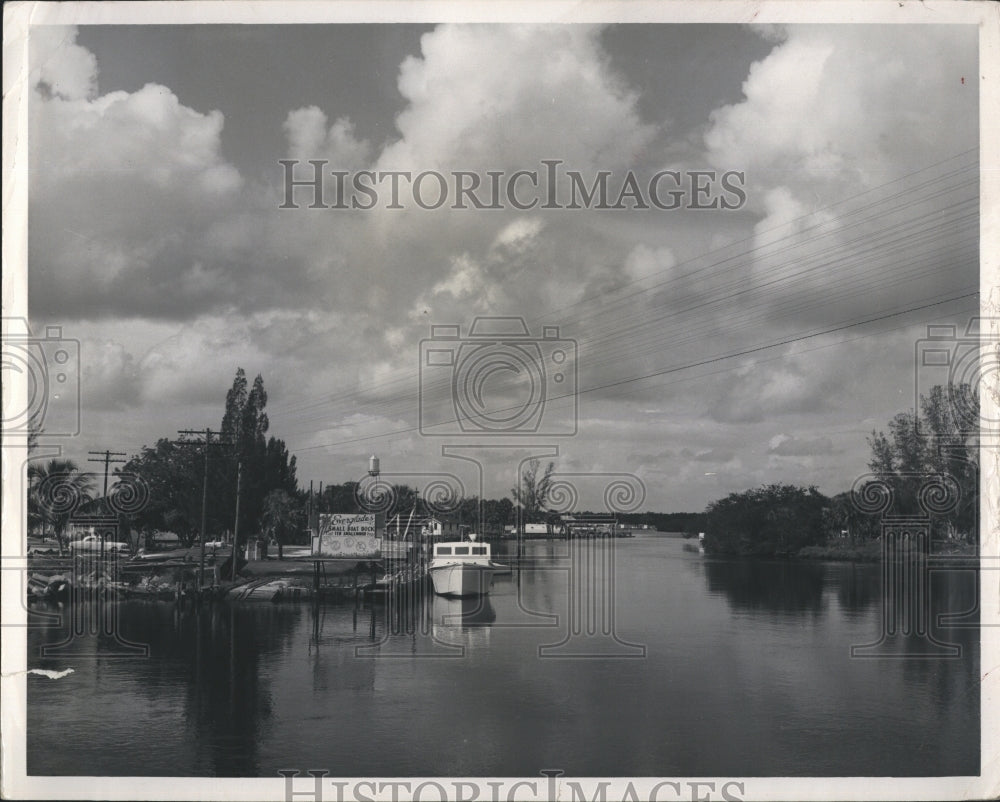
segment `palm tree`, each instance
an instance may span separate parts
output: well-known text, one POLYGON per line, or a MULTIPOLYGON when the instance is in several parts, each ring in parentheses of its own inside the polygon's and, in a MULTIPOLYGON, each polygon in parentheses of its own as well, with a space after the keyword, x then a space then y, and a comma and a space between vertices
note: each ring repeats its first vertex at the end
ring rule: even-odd
POLYGON ((28 470, 29 487, 28 494, 28 512, 29 522, 42 527, 43 536, 48 528, 55 534, 61 554, 64 550, 63 535, 73 513, 84 503, 92 498, 94 483, 90 475, 82 472, 72 460, 51 459, 45 464, 29 463, 28 470))

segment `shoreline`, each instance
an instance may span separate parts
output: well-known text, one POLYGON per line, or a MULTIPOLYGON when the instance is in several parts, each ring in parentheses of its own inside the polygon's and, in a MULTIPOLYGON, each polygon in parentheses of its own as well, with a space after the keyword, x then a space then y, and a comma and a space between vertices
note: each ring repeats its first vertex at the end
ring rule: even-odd
MULTIPOLYGON (((882 559, 882 551, 880 542, 871 542, 863 544, 849 546, 841 545, 806 546, 794 553, 784 554, 771 553, 749 554, 739 554, 705 551, 706 556, 733 559, 752 559, 815 562, 845 562, 867 564, 879 563, 882 559)), ((949 559, 978 561, 979 556, 977 546, 969 543, 959 544, 940 541, 936 541, 927 556, 932 559, 949 559)), ((907 554, 907 550, 900 550, 900 556, 907 554)))

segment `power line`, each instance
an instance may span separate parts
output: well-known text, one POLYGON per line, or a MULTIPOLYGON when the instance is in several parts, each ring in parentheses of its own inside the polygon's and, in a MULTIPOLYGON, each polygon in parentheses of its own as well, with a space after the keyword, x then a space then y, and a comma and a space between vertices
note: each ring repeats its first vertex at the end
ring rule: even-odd
MULTIPOLYGON (((862 234, 840 244, 839 250, 853 245, 868 244, 861 252, 808 254, 805 261, 794 257, 753 275, 754 285, 746 269, 729 283, 730 293, 719 296, 718 291, 728 286, 724 283, 715 288, 716 294, 694 306, 671 309, 652 319, 646 317, 630 325, 621 326, 620 320, 610 320, 606 326, 592 326, 582 344, 590 340, 606 351, 612 343, 630 338, 622 347, 630 356, 645 348, 644 342, 660 342, 669 337, 669 332, 657 332, 652 324, 703 308, 717 307, 726 301, 745 296, 764 295, 765 287, 823 272, 835 272, 837 267, 868 256, 875 260, 897 259, 888 275, 911 276, 916 266, 948 253, 946 238, 974 225, 978 215, 974 206, 969 213, 959 214, 976 199, 968 198, 923 214, 884 226, 875 234, 862 234), (905 258, 906 253, 918 249, 919 260, 905 258), (944 245, 939 251, 928 250, 928 246, 939 241, 944 245), (788 266, 798 267, 793 273, 781 272, 788 266), (633 338, 636 331, 644 338, 637 343, 633 338), (766 279, 767 285, 760 284, 760 279, 766 279)), ((614 308, 643 293, 649 293, 668 284, 681 286, 698 278, 708 269, 732 272, 742 269, 741 261, 749 258, 772 259, 781 253, 791 254, 835 234, 840 235, 864 224, 874 225, 879 217, 898 216, 901 211, 944 197, 947 193, 974 187, 976 181, 968 181, 942 189, 937 184, 973 169, 971 165, 931 178, 853 210, 842 209, 848 201, 867 196, 974 152, 968 151, 828 206, 825 210, 841 208, 840 215, 733 255, 732 244, 681 264, 693 264, 711 254, 729 254, 703 266, 608 302, 589 314, 607 318, 614 308), (914 189, 934 188, 932 195, 914 195, 914 189), (869 214, 847 224, 865 212, 869 214), (791 241, 780 247, 775 246, 784 241, 791 241)), ((286 406, 286 422, 298 418, 304 423, 319 419, 308 411, 354 404, 359 400, 388 387, 412 380, 416 372, 322 399, 286 406)), ((390 407, 404 399, 369 402, 368 410, 390 407)), ((828 291, 847 284, 851 277, 824 286, 828 291)), ((448 383, 442 382, 424 389, 446 390, 448 383)), ((754 242, 768 232, 762 232, 741 242, 754 242)), ((822 210, 795 219, 802 222, 819 214, 822 210)), ((586 302, 586 297, 560 310, 570 309, 586 302)), ((932 279, 933 272, 925 269, 919 276, 932 279)), ((693 338, 691 326, 684 324, 683 331, 693 338)), ((768 302, 766 298, 756 306, 762 310, 768 302)), ((745 307, 741 312, 744 317, 754 309, 745 307)), ((624 286, 649 280, 649 275, 624 286)), ((614 359, 613 349, 605 359, 614 359)), ((769 231, 781 231, 787 224, 769 231)), ((678 264, 668 269, 675 272, 678 264)))
POLYGON ((122 464, 126 463, 126 459, 118 459, 118 457, 123 457, 127 456, 125 452, 113 452, 109 450, 103 451, 89 451, 88 453, 97 457, 89 457, 87 461, 92 462, 104 463, 104 474, 103 497, 107 497, 108 488, 109 470, 110 464, 122 464))
MULTIPOLYGON (((813 338, 838 332, 942 305, 956 301, 978 296, 978 292, 971 292, 962 295, 889 313, 859 321, 854 321, 822 330, 808 333, 766 344, 685 364, 583 389, 576 392, 547 398, 546 402, 587 394, 652 378, 659 377, 698 367, 753 354, 813 338)), ((299 452, 337 446, 415 432, 423 429, 452 424, 458 422, 458 417, 433 424, 403 428, 380 434, 344 440, 336 442, 298 448, 299 452)), ((498 409, 482 414, 483 417, 520 408, 519 406, 498 409)))
MULTIPOLYGON (((588 359, 588 366, 617 361, 614 350, 608 351, 608 344, 616 340, 623 341, 623 354, 631 358, 663 349, 662 343, 667 342, 672 349, 687 342, 695 343, 718 333, 717 324, 703 314, 708 309, 749 294, 766 295, 762 289, 751 286, 679 308, 673 307, 651 321, 647 315, 632 324, 618 327, 612 332, 597 331, 595 336, 606 355, 598 360, 588 359), (659 320, 678 318, 681 336, 674 336, 651 325, 659 320), (681 315, 702 311, 694 322, 683 321, 681 315)), ((919 278, 931 279, 940 276, 937 259, 946 256, 974 259, 975 247, 953 250, 947 244, 940 250, 930 249, 925 235, 907 235, 904 239, 924 256, 906 260, 901 269, 873 271, 875 279, 859 284, 850 277, 832 282, 825 282, 823 296, 817 296, 805 287, 806 294, 798 305, 785 304, 781 308, 782 316, 789 318, 805 315, 815 305, 826 306, 901 282, 904 273, 909 287, 919 278)), ((739 337, 738 325, 742 320, 745 326, 758 319, 771 303, 770 298, 765 297, 755 305, 741 304, 740 311, 726 318, 726 332, 739 337)), ((829 273, 841 273, 842 256, 819 264, 829 273)), ((866 265, 875 266, 886 259, 895 257, 890 253, 882 253, 865 261, 866 265)), ((368 404, 366 411, 377 411, 398 402, 391 401, 368 404)), ((319 416, 291 415, 306 422, 319 416)), ((440 389, 449 390, 450 382, 440 382, 440 389)), ((777 323, 779 318, 770 318, 770 322, 777 323)), ((931 298, 940 297, 935 291, 931 298)))

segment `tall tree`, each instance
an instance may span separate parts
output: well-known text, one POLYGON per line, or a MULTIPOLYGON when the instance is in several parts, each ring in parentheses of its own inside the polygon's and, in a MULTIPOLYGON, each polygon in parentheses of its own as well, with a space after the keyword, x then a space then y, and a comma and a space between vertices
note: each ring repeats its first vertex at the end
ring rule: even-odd
POLYGON ((949 386, 945 387, 938 385, 920 398, 920 410, 897 414, 888 424, 889 433, 874 430, 868 440, 872 453, 868 468, 893 489, 895 514, 917 514, 921 512, 918 496, 921 487, 926 481, 943 476, 951 479, 958 487, 959 499, 957 508, 949 512, 931 516, 936 534, 977 536, 978 464, 978 400, 968 385, 949 386))
POLYGON ((245 371, 239 367, 226 397, 226 406, 221 428, 228 450, 224 474, 216 491, 219 502, 229 513, 223 517, 229 522, 225 528, 232 529, 235 525, 237 481, 237 464, 241 465, 239 488, 240 495, 239 530, 243 532, 255 531, 260 527, 264 499, 271 490, 281 489, 294 498, 298 493, 295 471, 295 458, 289 454, 283 441, 273 437, 268 440, 269 422, 266 407, 268 399, 262 376, 258 373, 249 389, 245 371))
POLYGON ((929 435, 927 462, 932 471, 952 477, 959 484, 960 496, 957 508, 945 523, 949 535, 968 533, 977 536, 979 474, 979 433, 978 424, 980 416, 978 396, 968 384, 932 387, 927 397, 921 397, 921 409, 929 435))
MULTIPOLYGON (((214 438, 209 454, 206 523, 209 533, 233 530, 235 524, 238 464, 242 464, 239 486, 240 498, 240 535, 260 531, 263 500, 271 490, 281 489, 294 499, 298 499, 295 456, 290 455, 283 441, 273 437, 268 440, 269 421, 266 411, 267 397, 262 378, 259 374, 249 389, 245 371, 239 367, 226 397, 221 429, 223 446, 214 438)), ((188 544, 192 542, 200 527, 202 490, 205 461, 204 446, 183 445, 162 438, 152 447, 145 447, 124 466, 122 471, 139 474, 149 487, 149 503, 135 515, 135 521, 140 527, 173 530, 188 544)))
POLYGON ((221 427, 221 431, 224 438, 235 445, 242 442, 243 424, 243 411, 247 402, 247 383, 244 370, 240 367, 236 372, 232 387, 227 393, 225 411, 221 427))
POLYGON ((554 469, 554 463, 550 462, 540 478, 538 474, 540 467, 540 461, 534 458, 529 463, 521 478, 520 486, 511 489, 511 494, 515 500, 522 508, 525 522, 536 522, 542 519, 549 497, 554 469))
POLYGON ((267 402, 267 394, 264 389, 262 376, 258 374, 248 395, 242 411, 243 418, 242 429, 242 445, 246 448, 250 448, 263 445, 269 426, 269 420, 265 410, 267 402))

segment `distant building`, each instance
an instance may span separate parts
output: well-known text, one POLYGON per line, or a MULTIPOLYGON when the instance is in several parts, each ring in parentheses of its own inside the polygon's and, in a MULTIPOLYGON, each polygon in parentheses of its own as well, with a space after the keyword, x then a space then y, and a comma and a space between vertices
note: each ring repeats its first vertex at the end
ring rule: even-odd
POLYGON ((459 540, 462 528, 468 529, 468 527, 460 527, 457 522, 432 516, 416 516, 398 515, 387 521, 386 526, 387 537, 392 540, 407 539, 411 538, 415 535, 432 539, 459 540))
POLYGON ((561 516, 561 525, 567 538, 587 536, 615 535, 618 523, 615 515, 599 514, 568 514, 561 516))
POLYGON ((431 517, 424 520, 422 528, 423 536, 435 539, 456 540, 460 538, 462 528, 455 521, 443 520, 435 517, 431 517))

